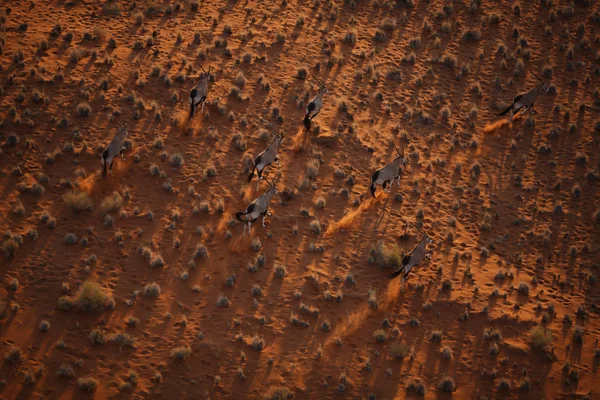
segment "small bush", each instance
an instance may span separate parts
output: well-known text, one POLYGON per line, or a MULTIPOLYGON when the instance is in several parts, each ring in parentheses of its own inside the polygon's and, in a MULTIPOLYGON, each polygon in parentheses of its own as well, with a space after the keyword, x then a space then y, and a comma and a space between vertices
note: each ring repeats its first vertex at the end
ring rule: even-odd
POLYGON ((426 389, 424 385, 419 378, 411 378, 407 383, 405 388, 407 392, 413 393, 418 395, 421 396, 425 396, 426 392, 426 389))
POLYGON ((88 116, 91 112, 91 108, 88 102, 83 101, 85 102, 80 102, 77 106, 77 111, 80 116, 88 116))
POLYGON ((80 310, 89 312, 100 309, 106 306, 110 306, 112 299, 98 283, 90 281, 85 281, 82 287, 76 296, 75 295, 74 303, 80 310))
POLYGON ((135 341, 135 337, 125 332, 116 332, 110 336, 109 341, 116 344, 120 345, 120 347, 125 346, 134 347, 135 341))
POLYGON ((64 238, 64 242, 67 244, 72 245, 76 243, 77 243, 77 237, 75 234, 71 233, 67 233, 64 238))
POLYGON ((21 350, 19 347, 12 345, 8 350, 4 357, 5 362, 11 364, 15 364, 23 360, 23 355, 21 350))
POLYGON ((48 332, 50 328, 51 325, 49 321, 45 320, 42 320, 40 323, 39 327, 40 331, 44 332, 48 332))
POLYGON ((293 391, 292 391, 286 387, 272 387, 269 391, 264 397, 264 400, 289 400, 293 399, 295 395, 293 391))
POLYGON ((437 387, 440 392, 452 393, 455 389, 455 384, 452 378, 446 376, 439 381, 437 387))
POLYGON ((393 358, 398 359, 403 359, 407 357, 411 352, 411 350, 409 346, 405 344, 395 343, 390 348, 390 353, 393 358))
POLYGON ((320 234, 322 229, 321 226, 320 222, 317 220, 313 220, 310 224, 310 230, 315 234, 320 234))
POLYGON ((105 197, 101 203, 100 207, 103 213, 107 213, 112 212, 119 211, 122 205, 123 200, 119 193, 115 191, 112 195, 105 197))
POLYGON ((374 331, 373 336, 378 342, 383 342, 387 339, 387 335, 386 331, 382 329, 377 329, 379 330, 374 331))
POLYGON ((263 338, 258 336, 259 335, 255 334, 252 339, 251 346, 254 350, 261 351, 264 347, 265 343, 263 338))
POLYGON ((95 392, 97 388, 99 383, 96 379, 89 377, 82 377, 77 380, 77 384, 79 389, 90 393, 95 392))
POLYGON ((203 243, 199 243, 201 244, 198 244, 194 252, 194 259, 203 258, 207 258, 209 257, 209 253, 206 246, 203 243))
POLYGON ((69 206, 74 212, 88 211, 92 211, 92 203, 87 192, 76 190, 74 191, 69 191, 63 195, 63 200, 67 206, 69 206))
POLYGON ((144 287, 143 292, 144 296, 149 297, 157 297, 159 296, 161 292, 161 288, 156 282, 148 284, 144 287))
POLYGON ((222 294, 220 294, 217 300, 217 306, 219 307, 228 308, 230 303, 228 298, 222 294))
POLYGON ((15 256, 20 246, 19 242, 13 238, 8 238, 7 240, 3 242, 2 247, 5 257, 10 259, 11 258, 15 256))
POLYGON ((174 348, 171 352, 171 359, 175 361, 183 361, 187 359, 191 354, 191 348, 188 346, 181 346, 174 348))
POLYGON ((183 166, 184 162, 183 156, 181 154, 177 153, 175 154, 173 154, 170 159, 170 164, 174 167, 179 168, 183 166))
POLYGON ((79 62, 83 57, 83 52, 81 49, 77 48, 71 50, 69 58, 70 62, 75 64, 79 62))
POLYGON ((56 375, 60 377, 71 378, 73 378, 75 375, 73 368, 68 364, 65 363, 60 366, 56 372, 56 375))
POLYGON ((528 296, 530 287, 529 286, 528 284, 524 282, 520 282, 518 288, 518 292, 523 295, 526 296, 528 296))
POLYGON ((533 348, 538 349, 544 349, 552 342, 553 338, 551 331, 547 329, 542 326, 537 326, 531 330, 530 334, 531 338, 531 344, 533 348))
POLYGON ((93 329, 88 336, 89 339, 92 344, 97 345, 101 345, 105 344, 106 340, 106 336, 105 336, 104 332, 99 329, 93 329))
POLYGON ((285 266, 279 265, 278 264, 275 268, 275 276, 279 278, 283 279, 287 273, 285 266))

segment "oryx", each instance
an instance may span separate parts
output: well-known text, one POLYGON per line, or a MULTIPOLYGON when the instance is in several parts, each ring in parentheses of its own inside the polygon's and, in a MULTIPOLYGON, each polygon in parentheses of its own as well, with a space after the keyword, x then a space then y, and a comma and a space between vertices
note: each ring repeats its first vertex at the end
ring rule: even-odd
POLYGON ((258 190, 259 184, 262 177, 262 173, 265 168, 270 165, 275 161, 280 168, 279 160, 279 156, 277 154, 279 147, 283 141, 283 134, 279 134, 278 132, 273 129, 269 127, 268 129, 273 133, 275 137, 265 150, 258 154, 254 160, 254 165, 252 170, 246 181, 250 182, 254 176, 254 172, 256 169, 258 178, 257 181, 257 186, 256 190, 258 190))
POLYGON ((246 232, 247 227, 251 235, 251 227, 252 223, 262 217, 262 226, 265 227, 265 222, 266 216, 271 214, 268 210, 269 205, 272 198, 277 192, 276 184, 271 184, 266 178, 262 178, 269 184, 269 189, 264 193, 249 204, 244 212, 240 212, 236 213, 236 218, 245 224, 243 234, 244 236, 246 232))
POLYGON ((534 112, 534 104, 538 97, 543 93, 548 92, 549 86, 540 78, 534 73, 533 74, 541 83, 537 86, 527 92, 520 93, 514 97, 513 103, 505 110, 497 116, 502 116, 510 112, 509 116, 509 120, 512 122, 514 116, 520 109, 524 108, 524 110, 530 109, 529 110, 532 115, 534 112))
POLYGON ((386 191, 386 185, 390 182, 390 190, 394 179, 397 179, 397 186, 399 186, 400 174, 400 169, 402 166, 407 164, 407 160, 404 156, 404 148, 401 154, 394 144, 394 148, 397 153, 397 157, 385 166, 379 169, 374 172, 371 178, 372 184, 371 182, 370 190, 373 197, 375 197, 376 185, 382 185, 384 192, 390 192, 386 191))
POLYGON ((123 153, 125 149, 124 144, 124 140, 128 133, 128 130, 126 126, 118 122, 119 128, 118 132, 103 152, 101 156, 102 176, 105 177, 107 176, 107 169, 108 165, 110 166, 108 172, 109 174, 112 169, 113 163, 115 158, 120 155, 123 160, 126 160, 123 153))
POLYGON ((323 96, 327 93, 327 89, 321 80, 314 75, 315 80, 318 82, 319 86, 318 92, 316 96, 310 101, 305 110, 304 125, 306 129, 310 129, 312 119, 313 119, 317 116, 321 109, 323 104, 323 96))
POLYGON ((417 230, 423 235, 421 239, 417 245, 409 253, 404 255, 402 259, 402 267, 393 273, 389 275, 390 280, 391 279, 405 272, 402 278, 402 283, 405 282, 412 268, 419 265, 424 258, 431 259, 431 253, 426 252, 426 244, 432 244, 433 240, 422 230, 417 227, 417 230))
POLYGON ((194 116, 196 107, 201 104, 201 111, 203 111, 204 105, 208 92, 208 83, 210 79, 211 66, 207 72, 201 65, 202 72, 199 77, 199 81, 190 92, 190 111, 189 120, 194 116))

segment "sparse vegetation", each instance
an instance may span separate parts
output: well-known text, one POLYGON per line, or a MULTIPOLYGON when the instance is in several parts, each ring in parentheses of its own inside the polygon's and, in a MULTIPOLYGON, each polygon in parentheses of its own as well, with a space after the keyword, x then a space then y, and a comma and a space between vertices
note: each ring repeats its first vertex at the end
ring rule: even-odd
POLYGON ((171 359, 175 361, 183 361, 187 359, 191 354, 191 348, 188 346, 178 346, 180 347, 175 347, 171 352, 171 359))
POLYGON ((531 330, 530 334, 532 347, 536 349, 545 349, 553 340, 553 336, 550 330, 542 326, 537 326, 531 330))

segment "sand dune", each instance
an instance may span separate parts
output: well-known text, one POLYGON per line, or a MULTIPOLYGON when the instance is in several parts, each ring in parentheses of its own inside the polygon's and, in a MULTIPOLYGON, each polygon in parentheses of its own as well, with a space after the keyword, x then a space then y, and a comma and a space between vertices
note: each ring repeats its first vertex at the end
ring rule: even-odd
POLYGON ((50 0, 0 4, 0 167, 2 250, 0 300, 0 399, 164 398, 262 399, 355 399, 446 398, 595 398, 600 388, 598 335, 600 200, 598 185, 600 6, 592 1, 426 1, 422 0, 132 1, 50 0), (265 228, 256 220, 251 235, 242 236, 243 226, 234 216, 267 189, 267 182, 246 181, 253 158, 273 140, 266 124, 285 134, 279 152, 281 166, 269 165, 264 174, 278 186, 265 228), (397 187, 372 199, 368 190, 371 174, 395 157, 394 142, 409 158, 397 187), (422 237, 416 227, 422 227, 433 237, 432 258, 413 269, 406 284, 387 278, 422 237), (535 101, 536 114, 507 119, 495 117, 516 95, 540 84, 534 73, 549 82, 549 90, 535 101), (101 177, 100 154, 119 129, 116 121, 128 125, 125 159, 116 158, 110 177, 101 177), (189 93, 204 66, 212 75, 204 110, 189 120, 189 93), (308 130, 303 125, 304 111, 319 87, 315 75, 327 86, 322 109, 308 130))

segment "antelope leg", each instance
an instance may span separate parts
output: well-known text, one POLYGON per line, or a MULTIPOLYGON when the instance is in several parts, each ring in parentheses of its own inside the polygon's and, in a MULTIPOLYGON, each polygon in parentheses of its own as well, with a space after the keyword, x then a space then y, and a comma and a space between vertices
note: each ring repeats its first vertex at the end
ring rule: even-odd
POLYGON ((244 224, 244 228, 243 235, 241 236, 245 236, 247 228, 247 224, 244 224))
POLYGON ((266 215, 267 214, 263 215, 262 220, 262 225, 263 227, 267 226, 265 224, 266 215))

